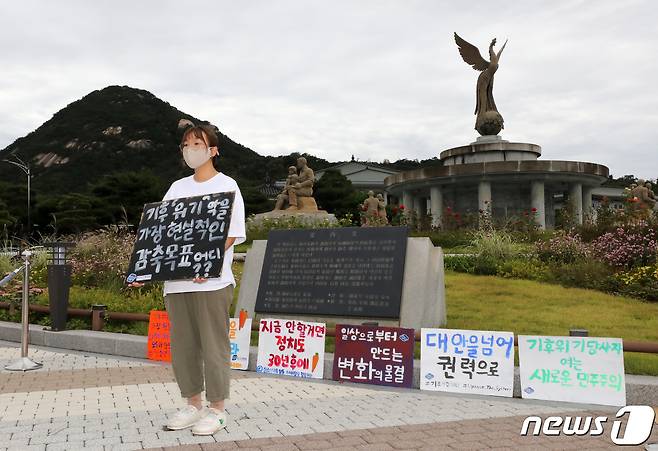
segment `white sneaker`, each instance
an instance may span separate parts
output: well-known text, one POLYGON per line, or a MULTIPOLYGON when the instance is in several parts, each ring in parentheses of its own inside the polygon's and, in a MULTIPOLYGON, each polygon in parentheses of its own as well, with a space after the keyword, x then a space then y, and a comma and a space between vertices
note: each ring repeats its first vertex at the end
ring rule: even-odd
POLYGON ((227 417, 225 411, 220 411, 213 408, 208 408, 205 415, 197 422, 193 425, 192 432, 195 435, 212 435, 225 427, 226 427, 227 417))
POLYGON ((165 426, 170 430, 179 430, 187 428, 192 426, 200 420, 204 416, 204 411, 198 409, 194 406, 188 405, 176 413, 175 413, 165 426))

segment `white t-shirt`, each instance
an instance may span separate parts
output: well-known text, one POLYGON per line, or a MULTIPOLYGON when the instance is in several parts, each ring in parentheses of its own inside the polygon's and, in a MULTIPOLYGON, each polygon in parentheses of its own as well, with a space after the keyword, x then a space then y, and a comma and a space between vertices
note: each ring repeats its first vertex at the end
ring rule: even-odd
POLYGON ((175 293, 219 290, 231 284, 235 286, 235 281, 231 267, 233 259, 233 246, 239 244, 246 240, 244 203, 239 187, 234 179, 220 172, 209 180, 202 182, 197 182, 192 175, 175 181, 170 187, 162 201, 166 200, 232 191, 235 193, 228 233, 228 238, 235 237, 235 242, 224 254, 221 276, 217 278, 209 278, 206 282, 196 283, 191 280, 171 281, 164 281, 164 294, 175 293))

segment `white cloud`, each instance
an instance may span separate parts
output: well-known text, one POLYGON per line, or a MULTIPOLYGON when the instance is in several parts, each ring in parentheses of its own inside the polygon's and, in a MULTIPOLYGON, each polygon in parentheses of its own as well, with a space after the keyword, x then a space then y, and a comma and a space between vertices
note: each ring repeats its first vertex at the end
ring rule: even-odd
POLYGON ((458 6, 454 2, 418 1, 279 1, 275 2, 71 1, 51 2, 23 1, 4 8, 0 23, 3 51, 0 55, 0 148, 33 130, 61 108, 89 92, 114 83, 148 90, 182 110, 219 124, 224 134, 264 155, 304 151, 332 160, 363 159, 431 158, 446 148, 470 142, 475 138, 473 109, 476 73, 461 61, 452 37, 453 30, 485 51, 490 38, 510 39, 497 74, 494 95, 505 120, 505 139, 542 144, 544 158, 592 161, 608 165, 615 176, 631 173, 648 178, 658 177, 658 159, 654 157, 658 135, 658 92, 654 79, 658 71, 656 14, 658 7, 653 1, 586 1, 470 2, 458 6))

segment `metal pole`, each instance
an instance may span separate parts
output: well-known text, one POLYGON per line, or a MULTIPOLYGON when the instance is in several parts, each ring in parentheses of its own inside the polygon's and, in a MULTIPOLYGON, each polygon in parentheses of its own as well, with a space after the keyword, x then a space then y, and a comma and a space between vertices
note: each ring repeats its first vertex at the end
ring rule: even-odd
POLYGON ((31 171, 29 166, 27 166, 27 191, 28 189, 27 196, 27 225, 28 237, 31 236, 31 171))
POLYGON ((28 249, 22 253, 24 257, 23 288, 22 299, 22 325, 21 348, 21 358, 5 367, 6 370, 13 371, 28 371, 42 368, 43 364, 32 361, 28 356, 29 328, 29 282, 30 264, 29 259, 32 254, 28 249))
POLYGON ((21 357, 25 359, 28 355, 29 327, 29 280, 30 264, 26 257, 23 274, 22 312, 21 310, 22 316, 21 357))

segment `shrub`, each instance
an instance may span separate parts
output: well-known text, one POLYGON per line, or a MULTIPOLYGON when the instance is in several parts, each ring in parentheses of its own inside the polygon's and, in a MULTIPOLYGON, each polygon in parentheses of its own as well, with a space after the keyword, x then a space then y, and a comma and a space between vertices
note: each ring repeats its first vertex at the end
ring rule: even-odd
POLYGON ((434 245, 444 248, 451 248, 470 245, 472 238, 472 234, 470 231, 460 230, 434 230, 430 232, 414 233, 410 234, 413 236, 428 236, 434 245))
POLYGON ((510 234, 502 231, 492 230, 487 231, 481 230, 474 232, 471 244, 476 254, 481 257, 487 257, 496 260, 506 260, 519 255, 519 247, 514 243, 510 234))
POLYGON ((71 251, 71 262, 73 269, 72 283, 76 285, 91 286, 108 286, 118 288, 123 287, 123 278, 128 265, 136 237, 130 233, 122 232, 118 227, 109 227, 102 230, 84 234, 78 241, 76 246, 71 251))
POLYGON ((595 289, 608 292, 614 292, 614 272, 610 267, 601 261, 591 259, 589 260, 580 260, 567 264, 554 262, 549 265, 550 279, 554 282, 564 286, 595 289))
POLYGON ((460 228, 464 225, 462 216, 460 212, 453 211, 452 207, 448 206, 444 210, 442 216, 442 226, 444 230, 455 230, 460 228))
POLYGON ((473 270, 474 274, 483 275, 496 275, 498 265, 501 261, 495 257, 491 255, 484 254, 476 256, 475 260, 475 264, 473 270))
POLYGON ((584 242, 590 242, 597 238, 605 233, 613 231, 617 225, 623 222, 624 218, 623 212, 614 209, 610 207, 610 203, 607 197, 604 197, 600 205, 597 207, 594 215, 589 217, 585 217, 582 225, 577 228, 584 242))
POLYGON ((541 232, 538 221, 538 212, 536 208, 533 207, 529 210, 525 210, 519 215, 510 217, 499 227, 510 232, 516 232, 516 235, 523 237, 525 241, 535 241, 539 236, 541 232))
POLYGON ((592 248, 594 255, 598 258, 612 266, 620 268, 629 268, 639 265, 648 265, 656 262, 656 255, 658 251, 658 234, 655 228, 651 226, 645 221, 638 221, 637 223, 618 228, 613 232, 606 233, 593 241, 592 248))
POLYGON ((247 241, 248 244, 254 240, 263 240, 267 239, 270 230, 281 229, 325 228, 344 227, 349 227, 353 226, 353 221, 352 216, 348 214, 333 222, 326 220, 311 223, 305 222, 301 219, 294 216, 285 216, 277 218, 265 218, 258 222, 254 221, 254 216, 250 216, 246 221, 247 241))
POLYGON ((395 226, 406 225, 407 223, 407 219, 405 214, 405 206, 401 204, 400 206, 394 205, 386 205, 387 214, 390 218, 390 224, 395 226))
POLYGON ((473 255, 454 255, 452 256, 446 256, 444 259, 444 265, 446 270, 450 270, 458 272, 467 273, 474 273, 477 257, 473 255))
POLYGON ((19 265, 15 264, 11 256, 9 255, 0 254, 0 279, 6 275, 10 272, 17 268, 19 265))
POLYGON ((620 285, 618 289, 620 293, 625 295, 642 298, 652 301, 658 301, 658 263, 653 265, 641 266, 634 269, 616 274, 615 278, 619 281, 620 285))
POLYGON ((499 264, 497 270, 497 275, 506 278, 515 278, 539 281, 548 281, 550 278, 548 265, 536 258, 518 258, 505 261, 499 264))
POLYGON ((519 248, 513 241, 511 235, 503 231, 499 231, 494 229, 488 230, 477 230, 473 235, 472 246, 476 255, 474 274, 491 275, 495 275, 497 272, 498 265, 521 254, 519 248))
MULTIPOLYGON (((45 286, 47 275, 47 266, 48 254, 45 252, 35 252, 30 259, 30 293, 37 293, 43 290, 40 287, 45 286)), ((22 272, 6 285, 0 288, 0 299, 4 302, 11 302, 16 305, 20 305, 22 293, 23 277, 22 272)), ((8 256, 0 256, 0 279, 22 265, 22 257, 16 255, 12 257, 8 256)))
POLYGON ((571 263, 586 259, 591 255, 589 247, 583 242, 578 234, 566 233, 562 232, 547 240, 541 240, 536 243, 535 248, 535 254, 542 262, 571 263))

